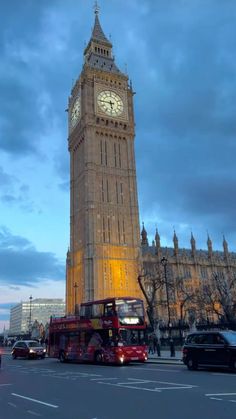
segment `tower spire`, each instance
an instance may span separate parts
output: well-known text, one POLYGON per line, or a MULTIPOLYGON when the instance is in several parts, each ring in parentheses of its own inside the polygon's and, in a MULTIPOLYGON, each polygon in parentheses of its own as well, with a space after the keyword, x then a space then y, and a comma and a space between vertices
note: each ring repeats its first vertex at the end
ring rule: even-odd
POLYGON ((100 8, 97 1, 95 1, 94 6, 94 11, 95 15, 98 15, 100 10, 100 8))
POLYGON ((112 51, 112 44, 110 40, 106 36, 104 33, 99 20, 99 6, 96 0, 94 7, 95 18, 93 27, 91 37, 87 45, 84 50, 84 56, 85 64, 93 68, 102 70, 111 73, 122 74, 116 65, 112 51))

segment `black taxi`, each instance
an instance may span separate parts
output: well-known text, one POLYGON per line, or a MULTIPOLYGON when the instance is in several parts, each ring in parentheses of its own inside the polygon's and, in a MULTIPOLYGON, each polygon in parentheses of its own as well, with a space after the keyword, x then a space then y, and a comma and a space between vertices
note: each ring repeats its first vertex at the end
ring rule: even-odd
POLYGON ((183 355, 182 359, 185 365, 191 370, 196 370, 200 366, 204 367, 211 366, 227 367, 236 372, 236 331, 200 331, 191 333, 186 337, 182 351, 183 355))

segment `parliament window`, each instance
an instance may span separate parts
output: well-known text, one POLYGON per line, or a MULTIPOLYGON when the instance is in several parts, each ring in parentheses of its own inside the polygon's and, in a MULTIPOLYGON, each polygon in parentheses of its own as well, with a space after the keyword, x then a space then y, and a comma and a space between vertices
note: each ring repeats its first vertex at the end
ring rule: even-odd
POLYGON ((119 199, 118 190, 118 183, 116 180, 116 199, 117 205, 119 203, 119 199))
POLYGON ((183 277, 186 278, 191 278, 191 270, 189 266, 185 265, 183 267, 183 277))
POLYGON ((124 184, 120 183, 120 201, 123 205, 123 185, 124 184))
POLYGON ((208 279, 208 275, 207 268, 203 266, 200 267, 201 278, 204 279, 208 279))
POLYGON ((108 161, 107 148, 107 141, 100 140, 100 159, 101 165, 103 165, 107 166, 108 161))

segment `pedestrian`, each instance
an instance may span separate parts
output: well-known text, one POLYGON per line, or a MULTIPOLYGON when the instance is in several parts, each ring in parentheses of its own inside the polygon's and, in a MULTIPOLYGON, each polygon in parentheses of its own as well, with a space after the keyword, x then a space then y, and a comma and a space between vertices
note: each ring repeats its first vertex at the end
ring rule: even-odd
POLYGON ((161 349, 159 340, 157 337, 157 353, 158 357, 161 357, 161 349))
POLYGON ((156 336, 157 335, 153 334, 153 350, 155 354, 157 351, 157 345, 158 341, 156 336))
POLYGON ((154 354, 153 338, 153 335, 149 335, 148 342, 148 353, 154 354))
POLYGON ((175 357, 175 352, 174 341, 171 337, 170 342, 170 353, 171 357, 175 357))

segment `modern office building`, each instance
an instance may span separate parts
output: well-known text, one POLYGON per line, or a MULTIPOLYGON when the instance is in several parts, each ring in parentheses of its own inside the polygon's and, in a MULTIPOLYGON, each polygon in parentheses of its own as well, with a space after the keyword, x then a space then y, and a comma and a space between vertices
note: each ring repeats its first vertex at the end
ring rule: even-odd
POLYGON ((36 320, 44 325, 48 323, 51 316, 65 316, 65 302, 61 299, 40 299, 31 299, 28 301, 22 302, 18 304, 11 308, 10 313, 10 327, 9 334, 21 334, 28 333, 31 329, 33 323, 36 320))

